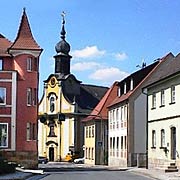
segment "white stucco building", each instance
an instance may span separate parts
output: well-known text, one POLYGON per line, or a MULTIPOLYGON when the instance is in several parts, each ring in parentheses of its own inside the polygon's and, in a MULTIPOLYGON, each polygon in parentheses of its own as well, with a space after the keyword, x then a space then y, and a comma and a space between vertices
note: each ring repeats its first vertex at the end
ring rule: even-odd
POLYGON ((147 90, 148 100, 148 162, 149 166, 167 167, 170 163, 174 162, 178 166, 180 167, 180 142, 177 140, 180 136, 180 97, 179 99, 180 91, 180 55, 173 58, 168 59, 161 63, 159 70, 153 74, 152 81, 148 86, 146 90, 147 90))

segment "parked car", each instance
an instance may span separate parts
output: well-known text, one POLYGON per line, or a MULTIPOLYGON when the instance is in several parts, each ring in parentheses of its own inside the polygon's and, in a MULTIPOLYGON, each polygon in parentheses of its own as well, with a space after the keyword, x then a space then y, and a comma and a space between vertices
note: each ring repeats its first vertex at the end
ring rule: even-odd
POLYGON ((40 164, 44 164, 48 163, 48 159, 46 157, 40 156, 38 158, 38 163, 40 164))
POLYGON ((84 158, 80 158, 74 159, 74 163, 79 164, 84 164, 85 158, 83 157, 84 158))

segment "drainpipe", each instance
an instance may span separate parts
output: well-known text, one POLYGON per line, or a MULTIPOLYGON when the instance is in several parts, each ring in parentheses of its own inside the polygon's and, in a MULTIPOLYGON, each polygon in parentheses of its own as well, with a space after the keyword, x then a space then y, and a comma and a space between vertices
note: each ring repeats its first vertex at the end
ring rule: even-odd
POLYGON ((145 93, 145 89, 142 89, 142 92, 145 96, 146 94, 146 169, 148 169, 148 98, 147 89, 145 93))

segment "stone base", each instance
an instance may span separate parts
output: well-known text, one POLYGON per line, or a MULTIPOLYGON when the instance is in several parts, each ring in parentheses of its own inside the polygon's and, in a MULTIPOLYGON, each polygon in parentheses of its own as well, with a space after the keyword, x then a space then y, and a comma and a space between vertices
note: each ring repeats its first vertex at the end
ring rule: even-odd
POLYGON ((6 159, 10 162, 15 162, 21 166, 25 168, 32 169, 37 169, 38 167, 38 153, 36 152, 28 152, 30 151, 23 152, 7 151, 2 151, 1 156, 2 154, 2 157, 6 159))

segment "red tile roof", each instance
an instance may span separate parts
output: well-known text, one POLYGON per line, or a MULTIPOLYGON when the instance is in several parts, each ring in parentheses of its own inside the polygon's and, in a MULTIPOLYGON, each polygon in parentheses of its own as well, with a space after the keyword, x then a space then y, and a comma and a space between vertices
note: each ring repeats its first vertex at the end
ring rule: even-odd
POLYGON ((12 44, 12 42, 11 42, 7 39, 1 34, 0 35, 0 56, 10 56, 7 51, 7 50, 12 44))
POLYGON ((15 40, 10 49, 22 49, 37 50, 41 50, 40 46, 37 43, 33 37, 30 27, 27 16, 25 11, 24 9, 21 21, 18 32, 17 36, 15 40))
POLYGON ((111 87, 106 93, 97 105, 93 110, 90 115, 82 120, 82 122, 87 122, 93 120, 101 120, 99 119, 107 120, 108 118, 108 111, 107 107, 112 100, 113 99, 117 96, 118 82, 115 82, 111 87))

